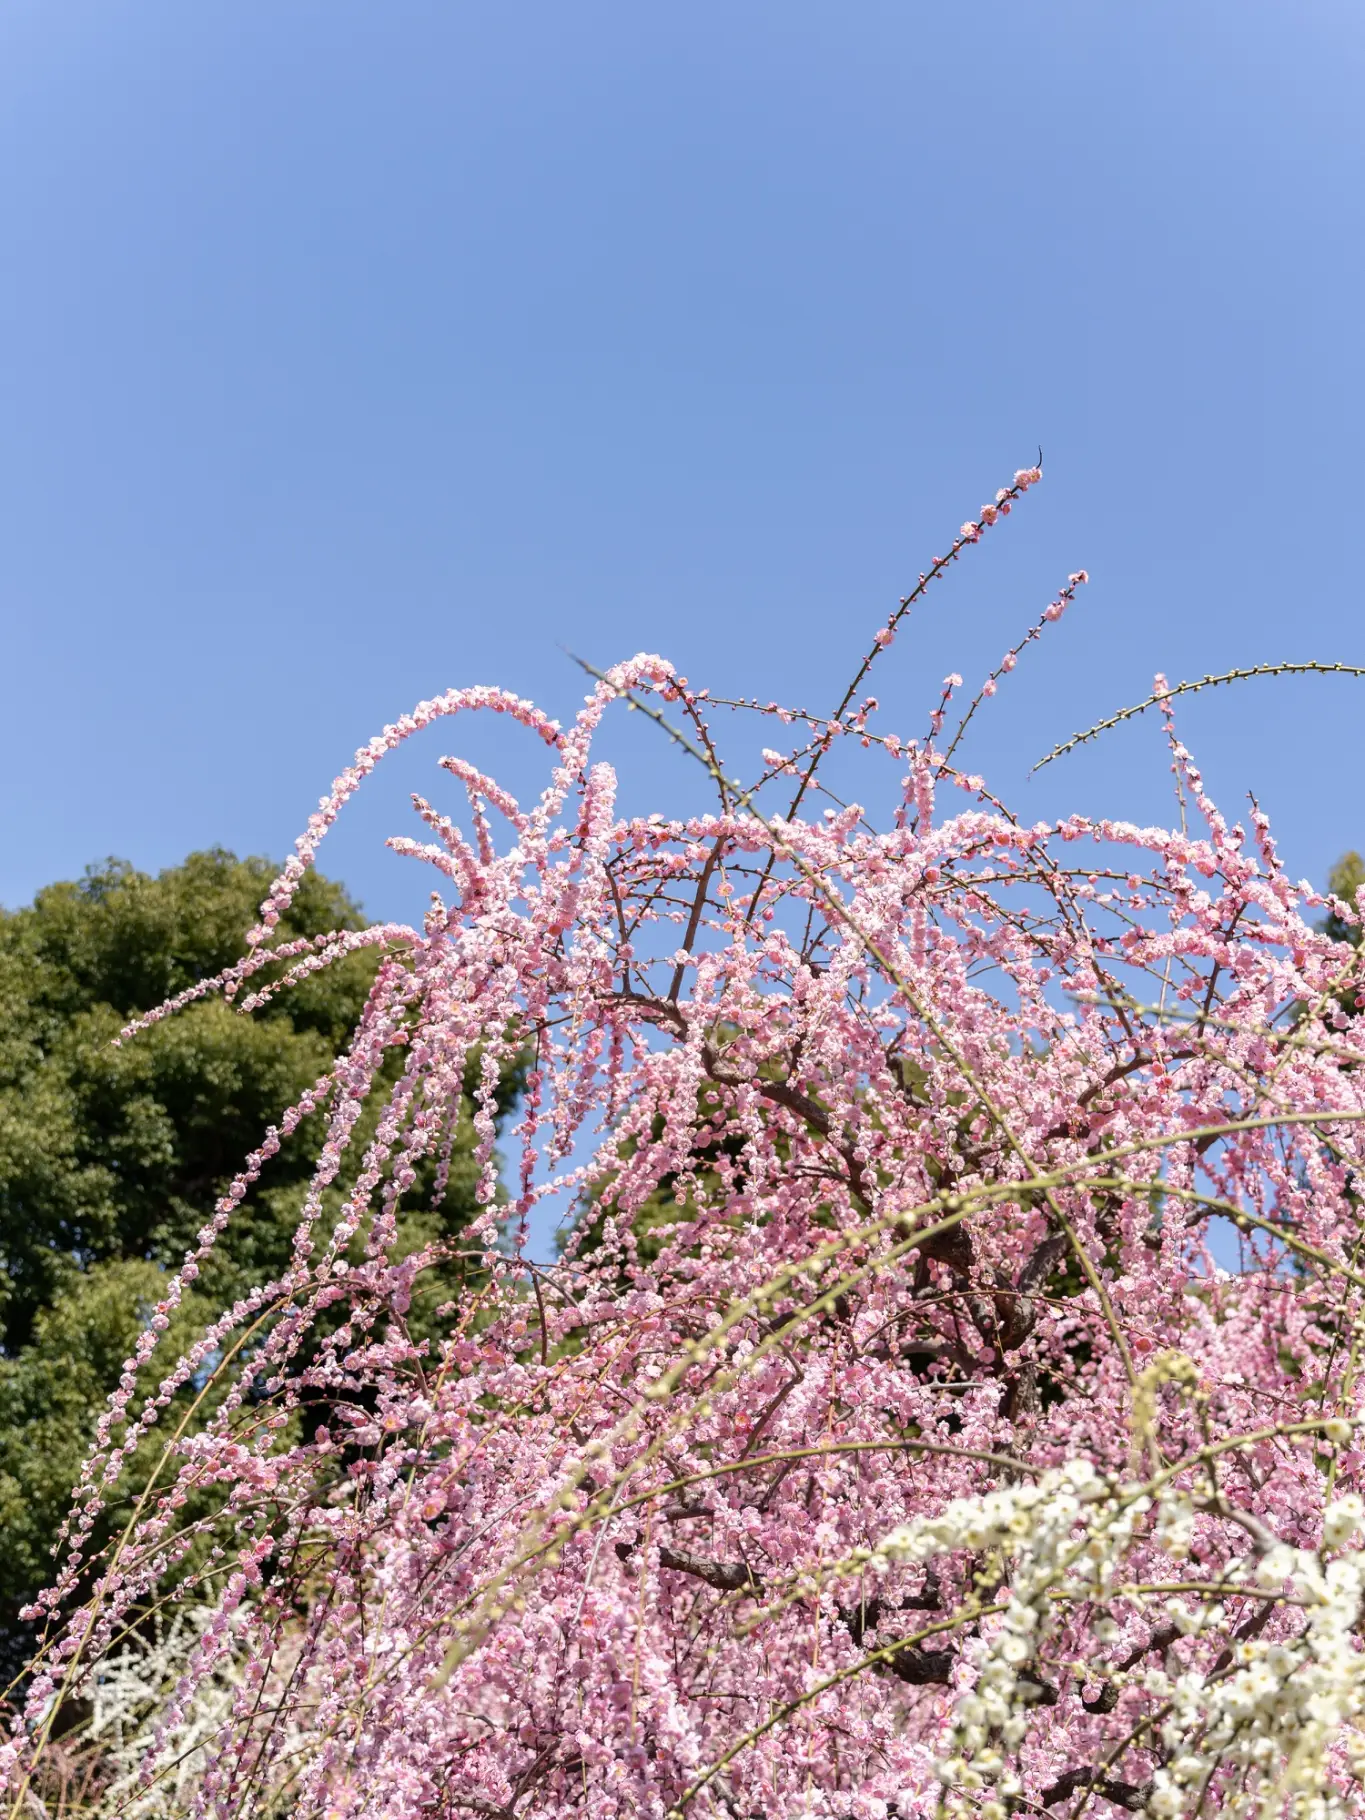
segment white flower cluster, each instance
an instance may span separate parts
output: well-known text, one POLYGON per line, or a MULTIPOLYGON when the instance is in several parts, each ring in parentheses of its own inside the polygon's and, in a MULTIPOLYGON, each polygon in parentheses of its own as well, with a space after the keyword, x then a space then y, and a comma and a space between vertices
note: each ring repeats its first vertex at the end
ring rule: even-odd
POLYGON ((178 1612, 168 1625, 155 1620, 151 1635, 131 1636, 118 1652, 104 1657, 83 1691, 90 1703, 90 1716, 80 1729, 78 1741, 99 1762, 99 1798, 93 1813, 128 1820, 176 1820, 187 1811, 205 1767, 204 1747, 214 1740, 229 1717, 241 1679, 232 1657, 224 1658, 214 1673, 196 1678, 180 1721, 169 1734, 161 1724, 174 1690, 185 1675, 213 1615, 211 1606, 192 1606, 178 1612), (159 1775, 146 1773, 154 1760, 161 1768, 159 1775))
MULTIPOLYGON (((1365 1527, 1365 1506, 1353 1493, 1325 1507, 1321 1553, 1282 1545, 1227 1563, 1217 1582, 1303 1611, 1297 1633, 1277 1641, 1230 1641, 1200 1669, 1148 1667, 1126 1681, 1146 1693, 1153 1729, 1140 1745, 1161 1760, 1144 1784, 1145 1812, 1165 1820, 1198 1810, 1216 1776, 1239 1789, 1237 1812, 1292 1813, 1296 1820, 1349 1820, 1359 1805, 1347 1806, 1339 1785, 1347 1778, 1365 1779, 1365 1735, 1354 1729, 1365 1710, 1365 1660, 1355 1636, 1365 1590, 1365 1553, 1347 1552, 1326 1560, 1365 1527)), ((1188 1495, 1166 1487, 1154 1495, 1104 1480, 1087 1461, 1076 1461, 1027 1483, 954 1502, 938 1515, 915 1520, 886 1535, 872 1556, 874 1570, 963 1550, 985 1560, 974 1598, 961 1607, 964 1624, 981 1609, 973 1686, 959 1694, 937 1766, 944 1815, 1003 1820, 1024 1787, 1016 1765, 1031 1725, 1056 1726, 1056 1712, 1038 1719, 1039 1680, 1026 1672, 1061 1616, 1085 1603, 1102 1614, 1089 1628, 1098 1641, 1117 1639, 1119 1627, 1103 1613, 1116 1593, 1132 1602, 1125 1561, 1138 1537, 1179 1562, 1189 1553, 1197 1513, 1188 1495)), ((1221 1600, 1197 1593, 1165 1601, 1159 1614, 1187 1637, 1219 1632, 1227 1621, 1221 1600)))
POLYGON ((935 1555, 962 1550, 1000 1556, 1005 1608, 985 1640, 974 1687, 958 1699, 948 1749, 937 1765, 943 1788, 975 1794, 991 1784, 999 1797, 961 1808, 986 1820, 1005 1820, 1004 1799, 1021 1794, 1022 1784, 1003 1753, 1016 1750, 1026 1734, 1033 1688, 1021 1678, 1049 1624, 1049 1595, 1065 1581, 1079 1576, 1102 1598, 1117 1559, 1132 1534, 1135 1516, 1116 1505, 1111 1488, 1088 1461, 1080 1460, 1026 1483, 949 1504, 941 1513, 902 1526, 884 1538, 877 1552, 891 1562, 926 1562, 935 1555))
MULTIPOLYGON (((1365 1741, 1354 1727, 1365 1708, 1365 1661, 1354 1636, 1365 1588, 1365 1555, 1352 1551, 1325 1562, 1321 1554, 1281 1544, 1270 1550, 1244 1577, 1268 1594, 1287 1592, 1302 1606, 1304 1621, 1299 1634, 1283 1641, 1246 1640, 1232 1644, 1230 1669, 1207 1674, 1191 1669, 1172 1677, 1153 1669, 1144 1677, 1147 1691, 1170 1705, 1159 1734, 1168 1764, 1155 1770, 1147 1811, 1170 1820, 1194 1808, 1217 1770, 1232 1770, 1261 1810, 1288 1807, 1299 1820, 1345 1820, 1359 1811, 1358 1801, 1346 1802, 1337 1783, 1343 1776, 1365 1777, 1365 1741)), ((1359 1532, 1365 1512, 1354 1493, 1327 1506, 1323 1522, 1323 1551, 1339 1547, 1359 1532)))

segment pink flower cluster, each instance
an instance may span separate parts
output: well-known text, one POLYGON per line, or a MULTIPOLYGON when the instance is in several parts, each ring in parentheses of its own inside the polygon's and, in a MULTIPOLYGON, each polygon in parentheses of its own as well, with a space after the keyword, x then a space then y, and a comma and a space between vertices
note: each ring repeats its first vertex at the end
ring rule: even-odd
POLYGON ((1010 487, 998 490, 994 501, 982 506, 978 521, 967 521, 962 525, 960 534, 963 539, 973 542, 978 540, 983 529, 993 526, 1001 517, 1009 514, 1013 501, 1042 479, 1041 467, 1035 467, 1018 470, 1010 487))
MULTIPOLYGON (((1259 811, 1252 843, 1217 812, 1183 746, 1176 760, 1203 824, 1187 832, 1081 817, 1027 826, 933 753, 887 738, 910 770, 881 803, 774 817, 730 778, 718 802, 686 819, 623 816, 593 736, 621 694, 698 703, 663 660, 644 654, 608 673, 567 731, 496 691, 454 691, 410 720, 486 707, 514 714, 555 748, 548 786, 528 811, 468 763, 447 762, 470 796, 472 835, 419 798, 432 843, 396 843, 432 864, 442 890, 421 930, 382 929, 376 985, 347 1053, 250 1160, 165 1296, 168 1312, 290 1128, 317 1109, 327 1130, 288 1274, 231 1311, 138 1407, 157 1322, 109 1409, 52 1594, 26 1715, 4 1752, 16 1795, 39 1770, 57 1712, 153 1597, 208 1599, 217 1609, 160 1716, 143 1783, 176 1757, 200 1684, 237 1662, 231 1718, 203 1741, 191 1811, 407 1820, 414 1816, 931 1816, 942 1813, 1183 1811, 1192 1747, 1171 1731, 1176 1686, 1221 1685, 1234 1662, 1296 1662, 1312 1601, 1254 1577, 1255 1560, 1334 1546, 1324 1507, 1362 1491, 1360 1181, 1365 1051, 1340 1005, 1358 986, 1357 955, 1316 928, 1317 901, 1283 877, 1259 811), (397 1255, 397 1212, 424 1159, 448 1156, 463 1083, 473 1078, 482 1187, 468 1287, 431 1338, 408 1330, 413 1284, 451 1245, 397 1255), (193 1378, 220 1370, 230 1387, 208 1426, 168 1436, 165 1467, 106 1556, 87 1552, 136 1438, 193 1378), (535 1264, 501 1241, 567 1188, 579 1198, 558 1259, 535 1264), (505 1172, 515 1200, 499 1201, 494 1112, 499 1075, 520 1058, 530 1067, 505 1172), (402 1062, 343 1195, 334 1189, 388 1057, 402 1062), (947 814, 936 799, 945 776, 983 799, 947 814)), ((401 722, 339 779, 262 913, 267 929, 336 811, 401 722)), ((1252 1773, 1231 1742, 1206 1749, 1205 1811, 1219 1811, 1252 1773)), ((1312 1748, 1331 1799, 1360 1800, 1347 1729, 1312 1748)), ((1267 1751, 1288 1763, 1300 1721, 1284 1706, 1267 1751)), ((865 714, 820 725, 820 740, 869 739, 865 714)), ((338 937, 299 959, 299 975, 352 946, 338 937)))
POLYGON ((1017 470, 1010 486, 997 490, 995 502, 982 506, 979 519, 964 522, 946 555, 934 559, 929 569, 921 574, 917 585, 901 601, 884 626, 874 632, 872 649, 854 679, 845 703, 850 699, 877 654, 894 642, 896 630, 907 612, 923 595, 929 583, 941 577, 968 547, 979 542, 984 530, 994 525, 1010 513, 1013 503, 1042 479, 1041 466, 1017 470))

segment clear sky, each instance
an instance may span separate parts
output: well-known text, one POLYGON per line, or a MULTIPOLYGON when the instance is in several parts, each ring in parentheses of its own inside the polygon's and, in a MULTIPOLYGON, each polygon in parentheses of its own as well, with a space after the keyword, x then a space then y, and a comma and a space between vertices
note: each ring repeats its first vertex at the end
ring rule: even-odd
MULTIPOLYGON (((1045 484, 957 572, 890 653, 878 685, 888 727, 915 733, 946 669, 982 676, 1076 566, 1093 583, 980 716, 970 761, 1031 819, 1076 808, 1164 819, 1168 782, 1156 724, 1132 726, 1025 783, 1028 764, 1062 736, 1150 690, 1151 678, 1290 657, 1365 662, 1359 584, 1365 357, 1365 16, 1357 0, 972 0, 694 0, 672 7, 600 0, 6 0, 0 11, 0 679, 8 756, 0 833, 0 903, 113 852, 155 869, 211 842, 279 855, 354 746, 421 697, 467 681, 501 681, 567 716, 582 694, 560 642, 600 662, 660 649, 713 686, 830 709, 871 630, 963 519, 1043 445, 1045 484)), ((1250 788, 1271 811, 1290 868, 1316 878, 1365 832, 1361 784, 1365 683, 1314 679, 1199 697, 1180 724, 1232 813, 1250 788)), ((542 753, 497 731, 433 732, 370 787, 321 855, 377 915, 412 914, 426 882, 380 843, 408 825, 404 791, 441 783, 433 761, 453 746, 504 762, 514 788, 531 789, 542 753)), ((634 807, 677 807, 688 781, 636 717, 613 734, 634 807)))

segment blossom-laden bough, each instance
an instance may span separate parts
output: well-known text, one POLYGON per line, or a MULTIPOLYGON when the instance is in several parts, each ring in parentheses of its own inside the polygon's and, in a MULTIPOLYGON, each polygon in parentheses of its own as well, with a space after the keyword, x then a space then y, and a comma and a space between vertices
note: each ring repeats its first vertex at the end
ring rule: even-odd
MULTIPOLYGON (((350 1820, 850 1816, 1364 1814, 1360 1396, 1365 1274, 1357 1174, 1365 1115, 1356 951, 1316 927, 1325 901, 1285 876, 1261 812, 1231 827, 1209 799, 1159 686, 1183 806, 1180 831, 1083 818, 1026 826, 954 762, 951 677, 921 740, 882 733, 862 681, 914 603, 1039 477, 1027 469, 959 536, 877 635, 835 716, 732 703, 773 728, 756 781, 731 777, 712 743, 713 702, 653 655, 603 673, 567 730, 496 689, 452 690, 384 730, 321 803, 223 991, 242 1003, 366 940, 383 958, 348 1052, 251 1156, 165 1293, 104 1417, 36 1624, 37 1654, 2 1772, 15 1813, 31 1810, 74 1703, 123 1675, 150 1626, 195 1611, 174 1681, 121 1710, 140 1765, 119 1771, 109 1812, 350 1820), (471 764, 449 760, 471 803, 463 824, 417 798, 430 842, 395 841, 443 875, 425 923, 275 952, 270 933, 332 819, 388 748, 437 719, 479 709, 514 717, 549 748, 551 781, 527 809, 471 764), (288 1272, 243 1300, 157 1381, 157 1350, 177 1301, 291 1129, 313 1113, 327 1130, 288 1272), (415 1284, 450 1248, 395 1254, 396 1212, 425 1158, 439 1157, 472 1077, 484 1179, 465 1292, 421 1335, 408 1320, 415 1284), (623 698, 662 722, 710 780, 712 806, 685 820, 620 814, 613 771, 591 757, 598 723, 623 698), (101 1543, 136 1439, 164 1422, 164 1464, 101 1543), (888 811, 832 799, 821 767, 834 746, 851 746, 888 811), (527 1257, 531 1221, 566 1191, 577 1211, 554 1263, 527 1257), (494 1095, 513 1063, 526 1080, 500 1190, 494 1095), (402 1070, 348 1175, 342 1173, 363 1108, 396 1051, 402 1070)), ((1079 573, 985 684, 969 716, 1086 579, 1079 573)))

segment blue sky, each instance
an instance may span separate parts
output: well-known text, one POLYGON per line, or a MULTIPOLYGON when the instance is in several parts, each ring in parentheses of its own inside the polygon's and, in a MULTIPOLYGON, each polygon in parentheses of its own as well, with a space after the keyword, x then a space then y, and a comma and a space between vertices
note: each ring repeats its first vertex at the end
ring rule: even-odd
MULTIPOLYGON (((8 0, 0 13, 0 435, 2 676, 9 760, 0 831, 0 903, 113 852, 155 869, 209 843, 280 855, 352 748, 419 698, 467 681, 503 682, 567 716, 583 692, 561 642, 600 662, 658 649, 713 686, 829 709, 874 627, 959 523, 1043 445, 1045 484, 952 576, 889 655, 878 684, 887 727, 918 733, 945 670, 981 677, 1077 566, 1093 583, 978 719, 969 761, 1031 819, 1076 809, 1162 820, 1169 782, 1155 723, 1132 725, 1026 783, 1033 758, 1080 726, 1149 691, 1151 679, 1289 657, 1364 662, 1359 579, 1365 355, 1365 16, 1351 0, 977 3, 463 4, 458 0, 8 0)), ((1271 812, 1290 869, 1316 878, 1365 832, 1360 780, 1365 684, 1312 679, 1199 697, 1180 724, 1230 811, 1250 788, 1271 812)), ((449 748, 498 765, 519 792, 536 786, 543 749, 475 727, 431 733, 380 772, 322 851, 376 916, 420 910, 426 880, 381 846, 449 748)), ((636 717, 611 732, 632 807, 679 807, 694 783, 636 717)))

